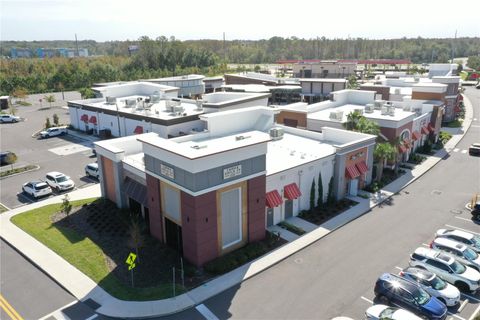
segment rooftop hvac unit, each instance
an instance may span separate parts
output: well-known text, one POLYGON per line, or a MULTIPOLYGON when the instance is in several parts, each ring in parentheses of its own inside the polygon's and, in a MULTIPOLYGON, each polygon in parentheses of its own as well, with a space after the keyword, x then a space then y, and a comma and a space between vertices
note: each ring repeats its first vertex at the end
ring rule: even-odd
POLYGON ((385 101, 383 100, 375 100, 374 105, 374 109, 379 110, 380 110, 383 105, 385 101))
POLYGON ((126 99, 125 101, 126 107, 134 107, 136 103, 136 99, 126 99))
POLYGON ((174 112, 178 114, 181 113, 183 113, 184 109, 185 110, 183 106, 179 105, 175 105, 177 106, 174 106, 174 112))
POLYGON ((363 109, 359 108, 355 108, 357 109, 354 109, 354 113, 355 112, 361 115, 363 114, 363 109))
POLYGON ((395 88, 395 89, 394 91, 396 95, 399 95, 401 92, 400 88, 395 88))
POLYGON ((388 113, 390 116, 394 116, 395 114, 395 107, 392 105, 388 107, 388 113))
POLYGON ((421 107, 417 107, 413 109, 412 112, 415 112, 417 116, 420 116, 422 113, 422 109, 421 107))
POLYGON ((404 105, 402 109, 404 111, 410 111, 411 109, 412 108, 408 105, 404 105))
POLYGON ((385 105, 381 107, 381 115, 388 115, 388 111, 389 111, 387 106, 385 105))
POLYGON ((329 118, 329 119, 334 120, 336 120, 336 112, 334 111, 330 111, 329 118))
POLYGON ((196 100, 197 111, 198 110, 203 110, 203 100, 196 100))
POLYGON ((159 91, 155 91, 151 96, 150 94, 150 102, 153 103, 158 103, 161 99, 161 95, 159 91))
POLYGON ((374 111, 374 104, 367 104, 365 107, 364 111, 366 112, 364 113, 373 113, 374 111))
POLYGON ((106 99, 106 104, 107 104, 111 105, 116 104, 117 99, 115 98, 117 97, 107 96, 106 99))
POLYGON ((337 120, 341 121, 343 118, 343 111, 336 111, 336 120, 337 120))
POLYGON ((272 139, 273 140, 278 140, 282 139, 284 134, 284 130, 281 128, 271 128, 269 132, 270 136, 272 139))

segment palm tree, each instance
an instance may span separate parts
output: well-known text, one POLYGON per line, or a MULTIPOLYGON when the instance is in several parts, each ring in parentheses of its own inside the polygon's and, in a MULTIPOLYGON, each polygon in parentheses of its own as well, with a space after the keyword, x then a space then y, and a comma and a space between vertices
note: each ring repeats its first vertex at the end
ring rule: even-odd
POLYGON ((362 133, 374 135, 378 136, 380 132, 380 128, 378 124, 375 122, 366 118, 363 116, 361 116, 358 121, 357 126, 357 131, 362 133))
POLYGON ((380 143, 376 144, 374 151, 374 156, 375 160, 377 163, 377 172, 376 177, 377 181, 381 181, 383 171, 384 163, 387 160, 391 160, 395 159, 396 153, 396 151, 394 147, 389 143, 385 142, 386 143, 380 143))
POLYGON ((53 102, 55 102, 55 96, 53 95, 48 95, 44 96, 44 98, 49 104, 51 108, 53 102))
POLYGON ((354 112, 350 112, 347 116, 347 122, 342 125, 348 130, 355 131, 357 131, 357 125, 361 118, 364 118, 362 114, 361 113, 357 111, 352 111, 354 112))

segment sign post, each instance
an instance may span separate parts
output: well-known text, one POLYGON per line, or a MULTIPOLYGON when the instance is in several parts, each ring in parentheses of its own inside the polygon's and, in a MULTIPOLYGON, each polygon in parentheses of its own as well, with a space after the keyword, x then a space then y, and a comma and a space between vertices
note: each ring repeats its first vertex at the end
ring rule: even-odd
POLYGON ((136 267, 135 261, 137 257, 137 255, 133 253, 130 253, 126 260, 126 264, 128 265, 128 270, 131 271, 131 279, 132 287, 134 287, 133 269, 136 267))

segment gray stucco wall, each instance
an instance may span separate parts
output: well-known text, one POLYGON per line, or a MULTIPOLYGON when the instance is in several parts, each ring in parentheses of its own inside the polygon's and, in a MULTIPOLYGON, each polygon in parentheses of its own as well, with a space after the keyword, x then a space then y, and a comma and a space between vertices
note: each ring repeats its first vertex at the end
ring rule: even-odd
POLYGON ((227 164, 226 165, 197 173, 192 173, 168 163, 164 162, 145 153, 145 166, 146 170, 150 171, 187 189, 195 192, 203 190, 232 181, 234 181, 266 170, 266 156, 264 155, 240 161, 227 164), (230 178, 224 179, 224 169, 225 169, 237 166, 237 165, 241 165, 241 174, 234 176, 230 178), (173 178, 161 173, 161 166, 162 164, 172 169, 173 171, 173 178))

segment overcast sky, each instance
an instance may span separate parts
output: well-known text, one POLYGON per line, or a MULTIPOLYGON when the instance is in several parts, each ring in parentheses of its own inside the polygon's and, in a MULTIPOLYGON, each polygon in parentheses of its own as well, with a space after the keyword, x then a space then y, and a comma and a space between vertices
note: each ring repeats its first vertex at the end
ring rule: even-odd
POLYGON ((172 36, 182 40, 193 39, 222 39, 224 31, 227 40, 238 39, 267 39, 273 36, 308 38, 322 37, 331 38, 354 38, 358 37, 370 39, 412 37, 437 38, 454 37, 456 29, 458 37, 480 37, 480 27, 478 15, 480 8, 480 0, 449 1, 441 0, 336 0, 332 1, 310 0, 278 1, 266 0, 239 0, 235 1, 221 0, 6 0, 0 0, 1 40, 73 40, 76 33, 79 40, 92 39, 97 41, 120 40, 135 40, 144 35, 154 38, 161 35, 172 36))

